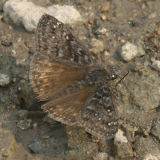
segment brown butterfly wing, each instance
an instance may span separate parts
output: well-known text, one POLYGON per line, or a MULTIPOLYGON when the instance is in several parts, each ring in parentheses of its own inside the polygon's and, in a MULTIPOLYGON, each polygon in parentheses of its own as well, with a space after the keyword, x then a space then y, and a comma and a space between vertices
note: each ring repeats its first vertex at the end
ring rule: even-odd
POLYGON ((67 64, 55 61, 52 61, 45 56, 44 56, 40 54, 35 54, 31 63, 30 68, 30 80, 34 91, 37 95, 37 98, 40 100, 47 100, 52 98, 65 90, 65 89, 73 84, 77 81, 82 80, 85 75, 85 69, 81 67, 75 66, 72 65, 67 63, 67 64))
POLYGON ((96 60, 96 56, 92 53, 87 50, 72 34, 67 26, 66 26, 55 18, 49 15, 45 14, 46 15, 43 15, 39 21, 36 32, 36 50, 37 52, 47 56, 48 57, 52 60, 56 58, 65 60, 66 61, 75 63, 81 65, 88 65, 93 64, 96 60))
POLYGON ((86 87, 66 95, 67 96, 63 96, 54 100, 52 100, 43 105, 42 108, 45 111, 49 113, 49 117, 53 119, 61 122, 65 124, 72 125, 76 123, 77 123, 77 121, 78 115, 81 109, 85 102, 93 91, 94 89, 94 87, 86 87))
POLYGON ((118 129, 117 114, 116 110, 113 104, 112 97, 112 93, 109 87, 105 86, 101 86, 103 87, 99 87, 88 99, 80 112, 79 117, 79 124, 86 129, 86 131, 102 139, 108 139, 113 138, 118 129))

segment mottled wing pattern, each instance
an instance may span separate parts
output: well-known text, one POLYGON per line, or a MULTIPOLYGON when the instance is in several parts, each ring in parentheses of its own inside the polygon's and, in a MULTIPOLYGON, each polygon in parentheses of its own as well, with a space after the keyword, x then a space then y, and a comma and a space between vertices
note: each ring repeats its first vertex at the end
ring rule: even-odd
POLYGON ((78 115, 81 109, 85 102, 93 91, 94 91, 95 88, 87 87, 86 88, 80 89, 76 91, 61 97, 54 100, 52 100, 43 105, 42 108, 45 111, 49 113, 49 117, 53 119, 61 122, 65 124, 72 125, 77 123, 77 121, 78 115))
POLYGON ((95 56, 87 50, 75 39, 67 27, 63 23, 59 21, 55 18, 49 15, 45 14, 41 18, 38 24, 36 32, 36 49, 37 53, 33 57, 30 67, 30 80, 34 90, 39 100, 47 100, 55 96, 64 90, 72 84, 84 78, 85 74, 86 74, 85 67, 89 65, 95 61, 95 56))
POLYGON ((35 54, 32 60, 30 67, 30 80, 34 91, 37 95, 37 98, 40 100, 47 100, 52 98, 62 92, 68 87, 73 84, 77 81, 82 80, 85 75, 85 69, 81 67, 75 66, 72 65, 67 63, 68 64, 58 62, 53 60, 52 61, 45 56, 44 56, 40 54, 35 54))
POLYGON ((86 102, 83 108, 80 112, 79 117, 79 122, 80 126, 82 126, 91 134, 103 139, 108 139, 113 138, 115 134, 117 131, 118 126, 117 117, 117 113, 112 101, 112 94, 110 88, 109 88, 106 86, 102 86, 96 90, 86 102))
POLYGON ((72 125, 76 123, 86 129, 90 133, 103 139, 108 139, 113 137, 117 130, 116 110, 115 109, 112 100, 112 94, 110 88, 105 85, 101 86, 97 84, 103 84, 106 82, 100 83, 105 80, 108 80, 103 72, 101 73, 102 69, 99 69, 97 74, 97 67, 96 56, 91 53, 82 45, 76 40, 70 31, 63 23, 59 21, 55 18, 49 15, 43 15, 38 24, 36 32, 36 49, 37 53, 33 57, 30 67, 30 80, 34 91, 37 95, 39 100, 47 101, 42 107, 44 111, 48 112, 50 117, 65 124, 72 125), (89 72, 89 68, 91 69, 89 72))
POLYGON ((55 18, 49 15, 45 14, 41 17, 41 18, 38 24, 36 32, 36 50, 37 52, 47 56, 51 59, 62 59, 66 61, 75 63, 80 65, 91 64, 95 63, 96 59, 95 55, 90 52, 81 44, 79 42, 72 34, 67 26, 66 26, 55 18))

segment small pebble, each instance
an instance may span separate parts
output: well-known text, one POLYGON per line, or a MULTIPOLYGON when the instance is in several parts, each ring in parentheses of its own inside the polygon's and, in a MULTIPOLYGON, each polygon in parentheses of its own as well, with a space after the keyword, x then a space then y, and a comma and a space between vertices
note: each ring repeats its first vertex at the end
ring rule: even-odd
POLYGON ((38 124, 37 123, 33 123, 33 128, 37 128, 38 124))
POLYGON ((117 142, 124 143, 128 143, 128 142, 127 138, 123 135, 123 131, 119 129, 115 136, 115 141, 117 142))
POLYGON ((128 157, 133 157, 134 155, 134 151, 133 153, 132 147, 128 140, 126 136, 123 135, 123 131, 119 129, 115 136, 114 143, 116 147, 117 151, 117 155, 123 159, 124 157, 124 159, 128 157))
POLYGON ((152 64, 152 66, 155 70, 160 71, 160 61, 159 60, 155 60, 152 64))
POLYGON ((13 49, 11 52, 11 53, 13 57, 17 55, 15 54, 17 54, 15 50, 13 49))
POLYGON ((101 18, 104 22, 106 19, 107 19, 105 15, 102 15, 101 18))
POLYGON ((142 47, 139 47, 129 42, 125 43, 122 47, 121 56, 123 60, 127 61, 127 62, 131 60, 137 56, 141 56, 145 54, 144 49, 143 51, 142 47))
POLYGON ((15 83, 17 80, 18 79, 14 78, 11 80, 15 83))
POLYGON ((93 52, 96 54, 98 54, 98 53, 103 51, 104 49, 104 45, 102 41, 94 38, 91 40, 91 43, 92 49, 89 50, 93 52))
POLYGON ((12 109, 16 109, 16 105, 12 105, 11 107, 12 109))
POLYGON ((142 4, 141 8, 144 9, 146 8, 146 5, 144 4, 142 4))
POLYGON ((98 29, 98 32, 104 35, 105 34, 109 31, 105 28, 100 28, 102 29, 98 29))
POLYGON ((107 12, 110 8, 110 2, 106 2, 106 4, 105 2, 101 9, 101 12, 107 12))
POLYGON ((104 54, 104 56, 108 57, 108 56, 112 55, 107 51, 105 49, 104 54))
POLYGON ((9 84, 10 82, 10 77, 8 75, 0 73, 0 86, 5 86, 9 84))

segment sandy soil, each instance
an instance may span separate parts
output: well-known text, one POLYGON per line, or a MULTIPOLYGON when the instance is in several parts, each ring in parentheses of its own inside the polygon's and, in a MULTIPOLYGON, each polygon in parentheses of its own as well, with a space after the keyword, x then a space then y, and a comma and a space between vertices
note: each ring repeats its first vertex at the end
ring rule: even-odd
POLYGON ((160 12, 159 8, 160 4, 160 0, 107 0, 80 0, 74 1, 54 0, 41 0, 36 3, 37 5, 46 6, 53 4, 68 5, 73 5, 81 14, 85 21, 70 26, 75 34, 89 49, 100 57, 104 57, 104 64, 118 65, 120 70, 130 70, 129 74, 117 88, 117 97, 115 101, 118 110, 119 120, 119 135, 123 135, 121 140, 111 140, 103 142, 85 132, 84 129, 76 126, 69 127, 53 120, 49 119, 45 113, 40 109, 41 103, 37 101, 31 87, 28 76, 30 60, 35 52, 34 39, 34 34, 26 32, 22 26, 18 26, 9 21, 5 22, 2 8, 5 1, 0 2, 0 6, 1 10, 0 15, 0 73, 9 77, 9 83, 0 85, 0 160, 44 160, 101 160, 130 160, 134 159, 139 160, 143 159, 146 160, 151 159, 160 160, 160 98, 159 91, 160 81, 159 72, 154 70, 150 65, 156 60, 160 60, 160 20, 159 18, 160 12), (145 51, 145 55, 135 58, 128 62, 124 62, 120 56, 120 47, 128 41, 136 45, 141 45, 145 51), (123 141, 125 137, 127 141, 123 141))

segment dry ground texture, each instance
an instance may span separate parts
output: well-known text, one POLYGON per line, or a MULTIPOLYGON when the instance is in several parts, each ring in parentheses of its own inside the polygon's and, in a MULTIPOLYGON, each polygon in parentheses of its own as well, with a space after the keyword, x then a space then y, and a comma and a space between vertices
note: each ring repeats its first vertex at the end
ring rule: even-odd
POLYGON ((20 25, 15 24, 3 13, 3 6, 6 1, 2 0, 0 2, 0 69, 0 160, 94 160, 143 160, 160 160, 160 75, 158 70, 153 69, 152 64, 156 61, 160 61, 160 1, 158 0, 69 0, 38 0, 35 5, 45 7, 53 4, 66 5, 72 5, 77 9, 85 21, 76 23, 70 25, 77 38, 93 52, 103 59, 105 64, 118 65, 120 70, 130 70, 129 74, 117 87, 117 91, 115 103, 118 110, 119 130, 115 139, 103 142, 85 132, 83 128, 75 126, 70 127, 50 119, 40 110, 41 103, 37 101, 30 85, 28 76, 30 60, 35 52, 34 39, 34 33, 29 33, 20 25), (120 55, 122 46, 128 42, 143 48, 144 55, 137 56, 126 62, 120 55))

